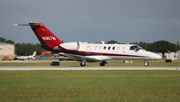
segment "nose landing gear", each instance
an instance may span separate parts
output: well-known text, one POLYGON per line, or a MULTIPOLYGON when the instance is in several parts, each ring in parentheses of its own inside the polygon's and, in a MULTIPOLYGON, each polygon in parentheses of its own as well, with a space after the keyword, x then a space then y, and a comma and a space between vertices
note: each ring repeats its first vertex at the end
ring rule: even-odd
POLYGON ((144 61, 144 66, 147 66, 145 67, 149 66, 149 63, 147 61, 144 61))

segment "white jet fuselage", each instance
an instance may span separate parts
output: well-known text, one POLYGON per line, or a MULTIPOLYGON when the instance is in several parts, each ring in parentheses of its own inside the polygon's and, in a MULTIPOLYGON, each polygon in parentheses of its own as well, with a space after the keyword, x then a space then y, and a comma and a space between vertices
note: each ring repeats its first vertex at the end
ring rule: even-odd
POLYGON ((68 52, 72 54, 77 54, 75 55, 83 56, 84 59, 91 59, 92 61, 95 60, 112 60, 112 59, 116 60, 120 59, 127 60, 145 60, 156 59, 160 59, 161 57, 161 56, 152 52, 147 51, 143 49, 139 46, 134 44, 100 44, 86 43, 70 42, 71 43, 66 43, 60 44, 60 46, 69 51, 63 51, 64 53, 68 52))

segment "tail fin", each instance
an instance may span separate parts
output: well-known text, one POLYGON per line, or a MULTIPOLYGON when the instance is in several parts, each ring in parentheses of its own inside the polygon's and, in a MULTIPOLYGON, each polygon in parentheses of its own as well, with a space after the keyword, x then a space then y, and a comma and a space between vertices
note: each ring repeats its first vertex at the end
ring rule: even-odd
POLYGON ((36 52, 35 50, 32 56, 36 56, 36 52))
POLYGON ((34 32, 41 44, 41 47, 45 49, 49 50, 53 51, 51 50, 56 50, 58 49, 58 45, 62 43, 62 41, 55 35, 47 28, 41 23, 29 23, 30 26, 34 32))
POLYGON ((41 44, 41 47, 48 50, 52 51, 54 50, 58 50, 59 48, 58 49, 59 44, 63 43, 63 41, 61 40, 55 35, 46 27, 41 23, 31 23, 27 24, 13 24, 16 26, 30 26, 34 32, 41 44))

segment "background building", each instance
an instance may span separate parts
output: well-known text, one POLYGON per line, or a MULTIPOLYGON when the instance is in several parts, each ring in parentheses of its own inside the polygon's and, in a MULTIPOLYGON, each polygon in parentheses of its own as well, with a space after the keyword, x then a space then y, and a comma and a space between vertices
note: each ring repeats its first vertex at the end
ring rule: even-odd
POLYGON ((10 44, 2 42, 0 42, 0 59, 1 61, 4 56, 13 57, 15 56, 15 45, 14 44, 10 44))

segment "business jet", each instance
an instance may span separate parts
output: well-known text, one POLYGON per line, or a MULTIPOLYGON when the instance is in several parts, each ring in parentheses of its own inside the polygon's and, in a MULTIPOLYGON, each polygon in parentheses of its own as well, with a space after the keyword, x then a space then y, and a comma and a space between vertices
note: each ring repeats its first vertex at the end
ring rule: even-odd
POLYGON ((77 41, 79 42, 64 42, 60 39, 54 34, 44 25, 41 23, 31 23, 27 24, 15 24, 15 26, 30 26, 41 44, 41 47, 50 51, 57 52, 61 55, 67 56, 68 57, 72 59, 80 62, 80 66, 84 66, 88 63, 86 62, 100 62, 100 66, 105 66, 109 60, 142 60, 144 61, 144 65, 147 66, 149 65, 148 60, 157 59, 161 59, 161 56, 152 52, 144 50, 144 49, 139 46, 135 44, 105 44, 102 40, 102 43, 92 43, 77 41))
POLYGON ((25 56, 17 56, 13 59, 16 60, 31 60, 35 59, 36 54, 36 50, 35 52, 34 50, 33 55, 25 56))

